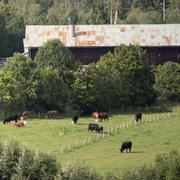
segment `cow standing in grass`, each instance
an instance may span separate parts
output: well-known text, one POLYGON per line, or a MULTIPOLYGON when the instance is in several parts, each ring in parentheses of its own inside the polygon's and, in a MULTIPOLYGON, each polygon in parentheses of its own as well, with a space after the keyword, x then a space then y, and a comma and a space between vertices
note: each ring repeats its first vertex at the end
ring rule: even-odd
POLYGON ((13 121, 17 122, 19 118, 19 116, 17 115, 11 115, 13 116, 9 116, 5 118, 3 122, 4 124, 9 123, 12 121, 13 121))
POLYGON ((73 124, 77 124, 77 123, 79 116, 77 114, 72 117, 72 122, 73 124))
POLYGON ((141 122, 142 117, 142 113, 141 112, 137 112, 135 115, 135 118, 136 122, 140 121, 141 122))
POLYGON ((94 112, 93 114, 93 118, 96 122, 101 121, 99 122, 105 121, 109 121, 109 116, 107 112, 94 112))
POLYGON ((100 133, 104 132, 103 131, 103 127, 99 127, 99 125, 94 123, 89 123, 88 127, 88 131, 94 132, 93 131, 100 133))
POLYGON ((49 110, 47 113, 48 118, 49 118, 58 114, 58 111, 56 110, 49 110))
POLYGON ((128 142, 123 142, 120 149, 120 151, 122 154, 125 149, 126 151, 126 153, 128 149, 130 153, 131 152, 132 144, 132 142, 130 141, 126 141, 128 142))

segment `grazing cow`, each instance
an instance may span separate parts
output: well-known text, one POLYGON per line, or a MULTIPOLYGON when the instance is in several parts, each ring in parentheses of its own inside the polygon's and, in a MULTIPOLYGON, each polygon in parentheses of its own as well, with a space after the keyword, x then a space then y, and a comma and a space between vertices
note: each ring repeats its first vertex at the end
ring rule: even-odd
POLYGON ((21 120, 30 119, 30 115, 29 111, 24 111, 21 117, 21 120))
POLYGON ((94 132, 93 131, 101 133, 103 132, 103 127, 99 127, 99 125, 98 124, 90 123, 89 123, 88 127, 88 131, 94 132))
POLYGON ((140 119, 140 123, 142 118, 142 113, 141 112, 137 112, 135 115, 135 119, 137 123, 140 119))
POLYGON ((100 122, 104 120, 105 122, 106 120, 109 121, 109 116, 107 112, 94 112, 93 115, 93 119, 96 121, 100 121, 100 122))
POLYGON ((73 116, 72 121, 73 124, 77 124, 77 123, 79 116, 77 114, 73 116))
POLYGON ((47 114, 48 118, 54 116, 52 115, 57 115, 58 113, 58 111, 56 110, 51 110, 47 112, 47 114))
POLYGON ((9 123, 11 122, 9 121, 15 121, 16 123, 19 118, 19 116, 17 115, 11 115, 13 116, 6 117, 3 122, 4 124, 9 123))
POLYGON ((120 151, 122 154, 125 149, 126 151, 126 153, 128 149, 130 153, 131 152, 132 142, 130 141, 126 141, 128 142, 123 142, 120 149, 120 151))
POLYGON ((106 120, 109 121, 109 116, 107 112, 99 112, 98 115, 99 120, 102 121, 104 120, 105 122, 106 120))

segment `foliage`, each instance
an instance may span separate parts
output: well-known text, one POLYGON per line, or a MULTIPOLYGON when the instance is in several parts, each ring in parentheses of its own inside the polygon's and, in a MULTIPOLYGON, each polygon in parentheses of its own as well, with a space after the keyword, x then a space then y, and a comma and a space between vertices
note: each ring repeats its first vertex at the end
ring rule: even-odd
POLYGON ((62 110, 69 101, 70 95, 70 90, 69 90, 67 85, 63 80, 62 76, 60 76, 58 71, 49 66, 45 66, 44 68, 40 68, 36 69, 36 73, 35 74, 37 81, 37 99, 36 104, 37 108, 36 109, 42 110, 51 109, 55 109, 62 110))
POLYGON ((180 99, 180 83, 177 82, 180 82, 180 64, 172 62, 168 62, 166 63, 158 66, 155 71, 155 83, 154 87, 157 92, 158 96, 160 99, 171 100, 175 100, 179 101, 180 99))
POLYGON ((110 54, 101 58, 98 64, 100 70, 105 71, 98 77, 101 77, 100 81, 98 81, 98 88, 100 92, 101 90, 99 101, 101 97, 104 100, 108 98, 111 98, 102 104, 110 104, 113 108, 113 105, 119 107, 130 105, 139 105, 148 104, 153 101, 153 93, 152 89, 153 79, 153 74, 149 65, 146 58, 145 52, 141 48, 134 46, 127 47, 123 45, 117 48, 116 47, 114 54, 110 54), (110 87, 104 88, 104 87, 108 86, 110 87), (104 91, 109 91, 109 93, 104 91))
POLYGON ((7 33, 5 27, 5 23, 3 15, 2 16, 0 11, 0 23, 1 21, 0 26, 0 43, 1 41, 0 46, 0 57, 5 57, 6 54, 5 49, 6 44, 7 40, 7 33))
POLYGON ((81 163, 77 162, 79 163, 69 164, 68 163, 67 167, 64 167, 62 179, 65 180, 86 180, 84 179, 89 180, 100 180, 103 178, 93 170, 91 170, 88 166, 83 163, 81 163))
POLYGON ((153 166, 149 167, 145 166, 141 167, 138 171, 134 172, 130 172, 130 171, 124 174, 124 176, 120 179, 123 180, 132 180, 130 179, 138 180, 142 179, 143 180, 153 180, 155 179, 160 180, 158 179, 165 180, 174 180, 179 179, 180 175, 180 154, 176 151, 171 151, 170 153, 159 155, 156 156, 155 164, 154 168, 153 166))
POLYGON ((41 47, 39 49, 35 58, 35 61, 37 65, 37 75, 35 76, 39 77, 38 85, 38 99, 37 104, 38 104, 46 109, 56 108, 57 109, 61 109, 66 106, 66 105, 71 104, 71 96, 72 90, 70 86, 71 83, 73 79, 73 73, 76 69, 77 71, 78 64, 74 60, 71 53, 69 52, 67 48, 65 48, 59 40, 51 40, 46 43, 41 47))
POLYGON ((147 61, 145 52, 141 48, 137 46, 128 46, 122 45, 116 48, 114 53, 109 53, 105 55, 95 64, 90 65, 82 71, 76 74, 74 83, 73 84, 73 89, 75 93, 75 101, 83 110, 92 109, 104 110, 108 111, 109 107, 114 108, 122 108, 126 107, 130 105, 139 105, 139 106, 152 103, 155 99, 153 88, 154 78, 153 73, 150 66, 147 61))
POLYGON ((159 11, 150 10, 148 11, 143 11, 137 8, 138 9, 132 9, 132 11, 130 11, 126 19, 126 23, 131 24, 158 24, 162 22, 160 13, 159 12, 159 11))
POLYGON ((24 147, 20 146, 16 140, 12 140, 8 141, 4 144, 0 146, 1 147, 0 164, 0 179, 5 180, 10 180, 8 179, 17 180, 47 180, 52 180, 56 177, 58 173, 60 173, 61 168, 60 167, 57 163, 55 159, 51 156, 47 154, 37 154, 31 151, 26 147, 24 147))
POLYGON ((168 4, 167 15, 167 23, 179 23, 180 21, 180 12, 179 14, 180 10, 180 0, 172 0, 168 2, 169 6, 168 4))
POLYGON ((29 58, 23 56, 19 54, 14 54, 14 56, 8 60, 4 67, 0 70, 0 90, 1 88, 0 95, 0 102, 6 112, 22 110, 32 107, 35 101, 36 97, 36 90, 37 84, 35 79, 34 78, 33 74, 36 67, 35 63, 29 58))
POLYGON ((96 107, 97 94, 98 92, 96 86, 95 88, 95 83, 94 83, 97 78, 95 77, 99 74, 96 73, 96 66, 92 64, 87 67, 81 67, 78 71, 74 73, 74 81, 71 86, 72 86, 73 92, 73 104, 77 106, 74 108, 76 108, 82 111, 84 115, 90 114, 91 112, 97 110, 93 108, 96 107))
POLYGON ((60 76, 62 77, 65 82, 67 82, 71 81, 72 75, 72 71, 76 68, 75 61, 73 61, 73 58, 71 52, 66 48, 63 45, 59 40, 51 40, 47 42, 43 45, 43 46, 39 48, 35 58, 35 62, 36 62, 38 67, 43 67, 48 66, 52 68, 52 70, 56 70, 58 71, 60 76))

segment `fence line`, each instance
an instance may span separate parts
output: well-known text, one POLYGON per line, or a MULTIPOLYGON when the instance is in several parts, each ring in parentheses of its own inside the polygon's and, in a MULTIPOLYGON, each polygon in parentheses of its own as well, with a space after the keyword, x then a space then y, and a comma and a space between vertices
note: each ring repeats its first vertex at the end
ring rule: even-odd
MULTIPOLYGON (((143 124, 145 123, 152 122, 152 123, 159 120, 164 119, 168 117, 175 116, 180 110, 177 111, 175 110, 174 109, 172 113, 164 113, 160 115, 159 114, 149 115, 143 115, 146 116, 142 119, 145 119, 141 122, 138 122, 134 121, 131 119, 126 121, 126 124, 124 121, 119 124, 117 124, 116 123, 115 127, 111 127, 107 128, 103 133, 99 134, 98 132, 95 136, 93 135, 92 134, 87 137, 84 137, 84 138, 80 140, 76 140, 75 144, 70 144, 66 146, 60 148, 60 153, 63 154, 63 153, 73 151, 71 150, 76 149, 84 146, 98 141, 102 139, 108 138, 109 136, 114 134, 117 133, 121 132, 123 129, 128 128, 133 126, 135 127, 140 124, 143 123, 143 124)), ((117 121, 115 122, 117 123, 117 121)))

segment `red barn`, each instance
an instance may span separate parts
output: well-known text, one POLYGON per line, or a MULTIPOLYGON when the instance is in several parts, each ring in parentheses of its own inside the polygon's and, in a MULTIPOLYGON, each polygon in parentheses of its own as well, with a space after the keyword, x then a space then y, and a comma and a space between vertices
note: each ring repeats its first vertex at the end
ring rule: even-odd
POLYGON ((100 57, 109 51, 113 51, 115 47, 119 46, 120 44, 131 45, 129 44, 138 45, 147 50, 147 55, 150 63, 160 64, 167 61, 171 61, 180 62, 180 24, 156 24, 130 25, 126 25, 120 24, 122 25, 27 25, 26 28, 24 43, 24 51, 30 55, 33 59, 39 47, 43 45, 47 40, 54 39, 58 39, 71 51, 75 58, 80 59, 83 64, 87 64, 98 61, 100 57))

